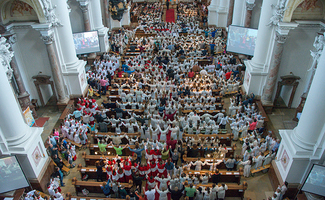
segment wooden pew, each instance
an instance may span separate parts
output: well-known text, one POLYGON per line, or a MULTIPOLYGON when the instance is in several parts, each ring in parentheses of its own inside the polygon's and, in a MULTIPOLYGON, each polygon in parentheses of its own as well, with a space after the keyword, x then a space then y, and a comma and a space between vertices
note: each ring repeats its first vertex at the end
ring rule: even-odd
POLYGON ((254 176, 255 174, 256 173, 257 173, 264 170, 269 169, 271 166, 271 164, 267 164, 269 165, 262 166, 256 169, 255 168, 251 169, 251 175, 254 176))
MULTIPOLYGON (((228 190, 226 190, 226 197, 240 197, 242 200, 244 197, 245 190, 247 190, 247 186, 248 186, 246 181, 243 182, 243 183, 239 185, 235 183, 231 183, 225 184, 228 186, 228 190)), ((206 184, 199 184, 195 187, 208 187, 212 188, 213 183, 210 183, 206 184)), ((219 188, 221 185, 222 184, 218 184, 219 188)))
MULTIPOLYGON (((220 176, 220 182, 230 182, 237 183, 239 186, 241 179, 242 174, 243 176, 243 169, 241 168, 240 167, 239 171, 228 171, 224 169, 219 170, 220 176)), ((191 174, 197 175, 195 174, 205 175, 207 173, 214 173, 209 170, 204 169, 200 171, 191 170, 189 171, 184 171, 184 173, 191 174)), ((211 179, 209 182, 212 181, 211 179)))
MULTIPOLYGON (((224 159, 219 158, 215 160, 216 165, 219 161, 221 163, 216 166, 217 169, 227 169, 225 164, 223 164, 225 163, 221 161, 224 159)), ((198 158, 191 157, 187 157, 185 154, 182 159, 186 162, 194 162, 198 160, 198 158)), ((214 158, 201 158, 199 159, 203 162, 206 161, 210 163, 213 163, 214 158)), ((210 170, 210 166, 208 165, 202 165, 202 169, 205 169, 210 170)), ((195 166, 191 166, 191 169, 195 170, 195 166)))
MULTIPOLYGON (((198 115, 202 115, 206 113, 213 115, 215 115, 221 112, 224 113, 227 111, 225 109, 221 109, 219 110, 195 110, 198 115)), ((193 112, 193 110, 182 110, 182 113, 185 114, 185 115, 191 113, 189 112, 193 112)))
POLYGON ((60 122, 63 123, 64 123, 64 121, 67 115, 73 112, 74 110, 74 100, 69 100, 69 101, 66 107, 63 111, 59 119, 60 122))
MULTIPOLYGON (((97 144, 90 144, 88 145, 89 149, 91 155, 96 155, 96 152, 99 156, 101 154, 99 150, 99 148, 97 144)), ((110 146, 106 147, 106 154, 107 156, 109 152, 109 155, 116 155, 116 152, 114 148, 112 147, 114 146, 110 146)), ((134 153, 127 148, 126 148, 122 150, 123 155, 128 156, 133 154, 134 153)), ((135 148, 135 145, 129 145, 131 149, 135 148)), ((119 146, 126 146, 122 144, 122 145, 119 146)))
POLYGON ((72 140, 65 138, 66 141, 69 142, 73 145, 74 145, 80 149, 81 147, 82 149, 82 145, 78 143, 77 143, 72 140))
POLYGON ((86 197, 84 196, 80 197, 76 196, 72 196, 70 192, 67 192, 66 195, 65 199, 68 200, 73 200, 71 199, 76 200, 122 200, 124 199, 114 198, 110 198, 94 197, 86 197))
POLYGON ((205 137, 215 137, 213 138, 219 137, 220 143, 221 144, 226 144, 226 146, 231 146, 231 141, 233 137, 233 134, 232 133, 224 134, 188 134, 184 133, 183 136, 183 138, 190 137, 200 137, 198 138, 205 137))
MULTIPOLYGON (((264 116, 264 131, 263 133, 265 137, 267 135, 267 131, 266 128, 269 121, 269 119, 266 112, 265 111, 260 100, 256 100, 255 102, 257 106, 259 112, 260 111, 263 118, 264 116)), ((275 137, 275 135, 272 136, 275 137)))
MULTIPOLYGON (((233 147, 229 147, 229 146, 227 147, 228 151, 226 154, 226 158, 228 158, 232 156, 234 156, 234 152, 236 149, 236 144, 234 144, 233 147)), ((204 158, 204 149, 202 149, 198 152, 200 153, 200 159, 201 157, 204 158)), ((206 154, 208 155, 210 154, 211 156, 213 155, 211 155, 212 153, 206 154)), ((196 158, 197 160, 197 157, 196 158)))
MULTIPOLYGON (((76 186, 75 187, 77 197, 79 192, 82 192, 83 189, 86 189, 91 193, 103 193, 102 188, 101 190, 100 185, 103 185, 104 182, 100 182, 84 181, 78 181, 76 177, 75 176, 72 180, 72 185, 76 186)), ((119 184, 124 186, 126 190, 129 190, 133 185, 133 183, 121 183, 119 184)), ((92 194, 88 194, 90 195, 92 194)))
POLYGON ((118 135, 122 136, 126 134, 129 137, 140 136, 140 132, 133 133, 129 133, 123 132, 121 134, 117 134, 114 132, 98 132, 98 133, 93 135, 94 138, 102 138, 109 135, 110 136, 114 136, 118 135))
MULTIPOLYGON (((105 158, 108 159, 112 159, 117 157, 114 155, 87 155, 85 151, 84 153, 83 151, 82 156, 83 157, 85 162, 85 166, 95 166, 95 162, 105 158)), ((122 158, 124 157, 123 155, 122 158)))
MULTIPOLYGON (((118 95, 118 89, 108 89, 108 90, 110 93, 110 95, 118 95)), ((127 94, 130 92, 130 89, 123 89, 121 90, 127 94)))

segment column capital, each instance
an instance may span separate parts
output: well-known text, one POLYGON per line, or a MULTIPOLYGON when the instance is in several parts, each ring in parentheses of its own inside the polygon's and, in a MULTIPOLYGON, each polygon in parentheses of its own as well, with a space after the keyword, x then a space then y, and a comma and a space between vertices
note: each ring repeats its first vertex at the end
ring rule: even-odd
POLYGON ((89 0, 76 0, 79 2, 79 6, 82 11, 84 12, 88 12, 89 4, 89 0))
POLYGON ((37 25, 32 25, 33 29, 34 29, 40 32, 41 36, 41 38, 45 44, 49 44, 53 43, 54 39, 53 34, 54 32, 52 28, 51 24, 35 24, 37 25))
POLYGON ((276 35, 275 40, 279 43, 285 43, 285 42, 288 37, 289 31, 292 29, 296 28, 299 25, 296 23, 287 23, 279 22, 277 26, 276 25, 275 33, 276 35))
POLYGON ((256 4, 255 5, 255 0, 251 1, 253 0, 246 0, 246 10, 253 10, 253 8, 254 8, 256 4))
POLYGON ((5 37, 1 37, 1 34, 0 37, 0 57, 3 67, 4 65, 5 70, 8 80, 11 80, 13 73, 13 71, 10 65, 10 63, 14 55, 14 53, 11 49, 11 45, 10 45, 5 37))

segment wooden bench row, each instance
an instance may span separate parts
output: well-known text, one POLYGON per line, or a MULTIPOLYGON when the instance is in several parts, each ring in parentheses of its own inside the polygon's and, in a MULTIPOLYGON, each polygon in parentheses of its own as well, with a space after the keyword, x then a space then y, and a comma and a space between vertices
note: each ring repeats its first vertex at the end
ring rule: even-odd
POLYGON ((231 146, 231 141, 233 137, 233 134, 232 133, 229 133, 225 134, 183 134, 183 138, 190 137, 194 138, 199 137, 199 138, 206 137, 211 137, 209 138, 213 137, 215 138, 217 137, 219 138, 220 144, 226 144, 226 146, 231 146))
MULTIPOLYGON (((219 171, 220 175, 220 182, 231 183, 237 183, 239 186, 241 179, 242 174, 243 176, 243 169, 241 168, 237 171, 228 171, 224 169, 220 169, 219 171)), ((185 173, 189 175, 195 175, 199 174, 200 175, 204 175, 207 173, 214 173, 209 170, 204 169, 200 171, 191 170, 189 171, 182 171, 185 173)), ((213 181, 210 178, 209 182, 213 181)))
MULTIPOLYGON (((91 155, 101 155, 100 150, 99 152, 99 148, 97 144, 89 144, 88 147, 89 147, 89 151, 91 155)), ((116 155, 116 152, 114 148, 112 147, 114 146, 107 146, 106 149, 106 153, 104 154, 109 155, 116 155)), ((130 156, 134 153, 131 151, 127 148, 126 148, 122 150, 122 155, 126 156, 130 156)), ((131 149, 135 148, 135 145, 129 145, 131 149)), ((122 145, 119 146, 126 146, 122 144, 122 145)))
MULTIPOLYGON (((79 192, 83 193, 82 192, 83 189, 87 189, 90 192, 88 196, 95 195, 90 193, 103 193, 103 191, 100 186, 104 184, 104 182, 100 182, 86 181, 79 181, 75 176, 72 180, 72 185, 74 185, 76 192, 77 197, 79 192)), ((120 185, 124 186, 126 190, 130 190, 130 189, 133 185, 133 183, 120 183, 120 185)))

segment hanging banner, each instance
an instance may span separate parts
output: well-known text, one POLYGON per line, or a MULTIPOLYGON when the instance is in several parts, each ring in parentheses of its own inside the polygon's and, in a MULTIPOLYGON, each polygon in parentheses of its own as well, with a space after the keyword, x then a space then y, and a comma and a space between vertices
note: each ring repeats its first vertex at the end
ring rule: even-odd
POLYGON ((35 121, 35 120, 32 115, 32 113, 29 107, 24 111, 23 110, 23 115, 27 124, 31 127, 34 125, 35 121))

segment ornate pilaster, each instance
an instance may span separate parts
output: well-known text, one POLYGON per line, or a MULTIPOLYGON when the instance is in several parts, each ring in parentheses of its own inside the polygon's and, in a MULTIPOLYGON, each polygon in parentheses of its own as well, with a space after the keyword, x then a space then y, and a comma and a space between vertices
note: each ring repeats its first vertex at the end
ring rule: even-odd
POLYGON ((228 15, 227 22, 227 27, 232 24, 233 13, 234 9, 234 0, 230 0, 229 3, 228 15))
POLYGON ((250 27, 251 23, 252 13, 253 8, 255 7, 255 0, 251 1, 253 0, 246 0, 246 13, 244 26, 246 27, 250 27))
POLYGON ((5 70, 8 80, 11 80, 13 73, 13 71, 10 65, 10 63, 14 55, 14 53, 11 49, 11 45, 8 43, 6 38, 5 37, 1 37, 1 34, 0 37, 0 58, 2 61, 2 65, 4 66, 5 70))
MULTIPOLYGON (((53 29, 48 25, 44 24, 46 25, 36 25, 32 27, 37 30, 41 32, 41 38, 45 44, 47 49, 49 60, 51 65, 52 75, 56 88, 57 95, 58 99, 58 104, 63 104, 67 103, 69 99, 64 87, 63 79, 61 73, 58 59, 55 50, 53 42, 54 43, 55 42, 53 29)), ((52 92, 55 94, 55 91, 52 92)))
POLYGON ((283 21, 284 12, 285 14, 287 0, 280 0, 280 2, 276 5, 272 4, 271 6, 273 9, 273 15, 270 19, 270 21, 268 25, 271 26, 280 24, 278 23, 283 21))
POLYGON ((305 92, 307 96, 310 89, 311 84, 313 80, 317 66, 318 61, 323 50, 325 43, 324 35, 325 33, 324 33, 315 37, 315 40, 313 46, 315 47, 316 51, 310 51, 312 58, 313 56, 313 61, 310 69, 308 70, 311 71, 311 74, 306 91, 305 92))
POLYGON ((89 17, 89 1, 87 0, 78 0, 81 9, 83 14, 84 22, 85 31, 90 31, 91 29, 89 17))
POLYGON ((266 84, 263 91, 262 98, 263 105, 268 105, 272 104, 272 98, 274 91, 278 74, 279 68, 280 67, 284 44, 288 36, 290 30, 298 26, 298 24, 292 23, 281 23, 277 28, 275 32, 275 43, 273 48, 272 57, 267 78, 266 84))

